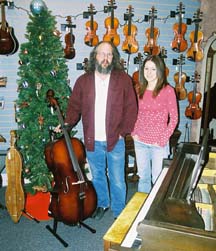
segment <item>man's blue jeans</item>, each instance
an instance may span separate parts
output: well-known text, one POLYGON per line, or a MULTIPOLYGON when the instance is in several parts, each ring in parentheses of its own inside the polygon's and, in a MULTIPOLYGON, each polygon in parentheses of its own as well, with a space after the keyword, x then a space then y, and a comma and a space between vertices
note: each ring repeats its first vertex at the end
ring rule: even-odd
POLYGON ((163 147, 150 145, 145 144, 139 141, 134 141, 136 159, 138 170, 139 179, 138 186, 138 191, 141 192, 149 193, 152 187, 159 175, 162 169, 163 161, 164 158, 168 158, 169 150, 169 144, 163 147))
POLYGON ((95 150, 92 152, 87 150, 87 157, 90 167, 92 175, 92 181, 97 194, 97 207, 109 208, 111 204, 111 209, 113 212, 114 217, 117 217, 121 212, 125 206, 126 198, 125 168, 125 144, 124 139, 119 139, 113 150, 107 153, 107 145, 105 141, 95 141, 95 150))

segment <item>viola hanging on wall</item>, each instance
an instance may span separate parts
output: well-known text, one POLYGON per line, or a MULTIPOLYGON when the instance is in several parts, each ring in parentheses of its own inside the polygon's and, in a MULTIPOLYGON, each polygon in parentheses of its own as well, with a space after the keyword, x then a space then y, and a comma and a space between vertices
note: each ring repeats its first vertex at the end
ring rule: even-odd
POLYGON ((195 23, 195 30, 190 33, 190 39, 191 43, 190 47, 187 51, 186 56, 188 60, 197 62, 202 60, 204 56, 202 47, 201 46, 203 39, 203 34, 199 29, 199 24, 202 20, 201 17, 202 13, 201 13, 199 8, 195 14, 194 13, 194 18, 193 22, 195 23))
POLYGON ((96 31, 98 28, 98 24, 95 20, 94 22, 94 15, 96 14, 95 7, 94 8, 93 4, 89 4, 91 5, 88 8, 88 12, 86 12, 86 13, 89 18, 90 15, 90 20, 86 22, 86 26, 87 34, 85 36, 84 40, 86 45, 91 46, 89 47, 96 46, 98 44, 99 40, 98 35, 97 37, 96 31))
POLYGON ((183 18, 185 11, 184 12, 184 7, 182 3, 183 2, 180 2, 176 12, 178 20, 178 23, 175 23, 173 26, 174 38, 172 42, 171 43, 171 47, 173 51, 180 53, 180 52, 184 52, 187 48, 188 46, 187 41, 184 37, 187 30, 187 26, 184 22, 183 24, 183 18))
POLYGON ((157 39, 160 33, 159 29, 156 26, 155 28, 154 22, 157 17, 156 15, 157 11, 154 6, 153 6, 149 12, 149 18, 148 18, 150 21, 150 27, 146 29, 146 30, 145 34, 148 40, 146 45, 144 47, 144 54, 147 55, 158 55, 160 52, 160 46, 157 45, 157 39))
POLYGON ((135 37, 137 33, 137 27, 133 24, 132 23, 132 18, 134 14, 133 13, 133 9, 131 5, 130 4, 127 10, 127 12, 124 16, 126 21, 127 19, 128 21, 128 22, 125 26, 124 24, 123 32, 125 36, 125 39, 122 45, 122 50, 126 53, 130 54, 135 53, 138 51, 139 47, 138 42, 137 42, 135 37))
POLYGON ((107 10, 111 12, 111 16, 106 18, 105 21, 105 26, 107 30, 106 33, 103 37, 103 41, 108 41, 112 42, 115 46, 118 46, 120 43, 120 37, 118 33, 117 34, 117 29, 119 26, 119 21, 114 15, 114 9, 118 8, 117 7, 114 0, 109 0, 107 10))

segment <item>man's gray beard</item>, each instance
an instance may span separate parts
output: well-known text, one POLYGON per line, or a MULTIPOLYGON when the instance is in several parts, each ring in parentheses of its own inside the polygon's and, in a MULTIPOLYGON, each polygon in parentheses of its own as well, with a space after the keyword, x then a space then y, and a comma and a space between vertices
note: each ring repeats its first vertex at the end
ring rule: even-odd
POLYGON ((113 68, 111 64, 110 64, 105 68, 101 67, 103 66, 101 65, 96 61, 95 67, 98 72, 102 74, 109 74, 111 72, 112 68, 113 68))

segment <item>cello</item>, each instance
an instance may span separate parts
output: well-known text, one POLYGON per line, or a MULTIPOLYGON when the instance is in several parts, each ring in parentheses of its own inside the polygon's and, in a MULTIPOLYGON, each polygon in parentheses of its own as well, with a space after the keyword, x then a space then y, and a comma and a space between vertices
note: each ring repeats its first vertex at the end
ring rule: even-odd
POLYGON ((200 78, 197 72, 196 71, 192 80, 193 84, 194 84, 193 91, 192 91, 188 93, 188 97, 189 105, 186 107, 185 112, 185 116, 193 120, 195 120, 199 119, 202 115, 202 111, 200 107, 199 106, 199 102, 201 101, 202 95, 200 92, 197 92, 197 83, 199 82, 199 78, 200 78))
POLYGON ((127 12, 125 15, 125 19, 129 20, 128 21, 128 24, 125 25, 123 29, 123 34, 125 35, 125 39, 122 45, 122 50, 126 53, 130 54, 135 53, 138 51, 139 47, 138 42, 137 42, 135 37, 137 33, 137 28, 133 23, 132 25, 133 10, 131 5, 130 4, 127 10, 127 12))
POLYGON ((74 58, 76 53, 75 51, 74 44, 75 40, 75 36, 74 36, 72 28, 76 28, 74 27, 76 26, 72 25, 71 17, 69 15, 66 20, 68 22, 67 27, 69 28, 69 32, 65 35, 65 40, 66 46, 64 50, 66 60, 67 59, 72 59, 74 58))
POLYGON ((14 34, 14 29, 11 27, 9 27, 8 23, 7 23, 5 15, 5 5, 6 1, 0 0, 1 8, 1 15, 2 19, 0 25, 0 55, 11 55, 17 52, 17 51, 19 47, 19 43, 14 34))
POLYGON ((120 43, 120 37, 118 33, 117 34, 117 29, 119 26, 119 20, 115 17, 114 16, 114 9, 118 8, 117 7, 115 4, 115 0, 109 0, 108 3, 108 10, 112 11, 111 12, 111 16, 106 18, 105 21, 105 26, 107 30, 106 33, 103 37, 103 41, 110 41, 116 46, 118 46, 120 43))
POLYGON ((187 51, 186 56, 188 60, 197 62, 202 60, 204 56, 203 51, 203 50, 201 47, 201 46, 203 39, 203 34, 200 30, 199 32, 199 23, 202 21, 201 18, 200 19, 202 13, 201 13, 199 8, 195 14, 194 13, 194 18, 193 22, 195 23, 195 30, 190 33, 190 37, 191 45, 189 49, 187 51))
POLYGON ((49 207, 49 214, 57 221, 61 221, 66 224, 80 224, 85 225, 81 222, 92 215, 96 208, 97 200, 96 193, 91 182, 86 178, 82 169, 81 166, 83 167, 86 162, 85 148, 81 141, 76 138, 70 138, 67 129, 64 124, 63 118, 60 111, 57 101, 54 97, 54 90, 47 90, 47 99, 56 112, 60 122, 64 137, 48 143, 45 149, 45 159, 48 167, 53 174, 54 178, 54 187, 52 192, 51 190, 51 201, 49 207))
POLYGON ((182 66, 185 62, 185 58, 182 53, 180 55, 177 61, 179 67, 178 72, 177 71, 174 75, 174 80, 176 84, 175 85, 175 90, 177 97, 178 100, 184 100, 187 96, 187 91, 184 86, 187 78, 187 76, 182 70, 182 66))
POLYGON ((188 47, 187 40, 185 40, 184 36, 187 30, 187 25, 181 21, 185 12, 184 11, 184 7, 181 1, 177 10, 178 23, 176 23, 173 25, 174 37, 173 41, 171 42, 171 46, 172 50, 179 53, 180 52, 184 52, 187 48, 188 47))
POLYGON ((154 26, 154 20, 158 17, 155 15, 157 11, 153 6, 149 12, 150 26, 150 28, 147 28, 145 34, 148 40, 146 45, 144 47, 144 54, 147 55, 158 55, 160 52, 160 46, 158 46, 156 41, 159 35, 160 34, 159 29, 154 26))
POLYGON ((88 12, 90 16, 90 20, 86 22, 86 26, 87 34, 85 36, 84 40, 86 45, 91 46, 89 47, 96 46, 98 44, 99 40, 98 36, 96 35, 96 31, 98 27, 98 25, 96 21, 94 21, 94 15, 97 13, 93 10, 95 9, 93 5, 94 4, 90 4, 90 6, 88 8, 88 12))

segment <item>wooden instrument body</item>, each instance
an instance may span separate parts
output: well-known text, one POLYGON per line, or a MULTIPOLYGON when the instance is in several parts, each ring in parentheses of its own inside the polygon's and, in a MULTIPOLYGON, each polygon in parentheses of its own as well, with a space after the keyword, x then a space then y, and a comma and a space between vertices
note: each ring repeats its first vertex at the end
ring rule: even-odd
POLYGON ((184 37, 187 31, 187 26, 186 24, 182 22, 183 15, 184 13, 183 9, 184 9, 182 2, 180 2, 178 7, 177 10, 178 23, 175 23, 173 26, 174 38, 172 42, 171 41, 171 46, 172 50, 179 53, 179 52, 183 52, 188 48, 188 44, 186 39, 184 37))
POLYGON ((158 39, 160 32, 158 28, 154 27, 153 32, 152 34, 151 29, 152 28, 147 28, 145 34, 148 40, 147 44, 144 47, 144 52, 145 54, 158 55, 160 52, 160 46, 157 45, 156 40, 158 39), (150 35, 153 34, 152 36, 150 35))
POLYGON ((195 26, 195 30, 191 32, 189 38, 191 43, 190 47, 187 51, 186 55, 188 60, 194 61, 197 62, 202 60, 204 56, 202 47, 201 47, 203 39, 203 34, 200 30, 199 32, 199 23, 202 21, 201 18, 200 19, 202 12, 201 14, 200 10, 199 8, 195 14, 194 13, 195 19, 194 18, 195 26))
POLYGON ((110 17, 106 18, 105 22, 105 26, 107 30, 106 34, 103 37, 103 41, 110 41, 116 46, 118 46, 120 43, 120 37, 118 33, 117 34, 117 29, 119 25, 119 20, 116 18, 115 17, 112 21, 112 19, 113 18, 110 17))
POLYGON ((139 66, 138 70, 133 73, 132 76, 133 83, 135 90, 138 96, 139 92, 141 83, 141 72, 142 68, 143 58, 141 54, 142 53, 138 53, 137 59, 138 61, 139 66))
POLYGON ((200 92, 196 92, 192 91, 188 93, 188 99, 190 104, 186 107, 185 114, 185 116, 189 118, 194 120, 199 119, 202 115, 202 111, 200 107, 199 106, 199 102, 201 101, 202 95, 200 92))
POLYGON ((51 142, 45 147, 45 159, 48 167, 54 176, 54 187, 51 193, 51 200, 49 208, 49 213, 55 220, 64 222, 66 224, 76 224, 91 216, 96 209, 97 201, 96 193, 92 184, 87 179, 82 168, 86 162, 86 155, 84 146, 80 140, 70 137, 66 128, 65 127, 63 118, 59 107, 56 100, 53 98, 54 94, 54 90, 48 90, 47 97, 50 103, 55 109, 57 113, 64 136, 64 138, 51 142))
POLYGON ((135 36, 137 35, 137 27, 135 25, 131 24, 131 26, 127 25, 125 25, 123 29, 123 33, 126 38, 123 43, 122 46, 122 50, 126 52, 127 53, 132 54, 137 52, 139 48, 138 43, 136 40, 135 36))
POLYGON ((167 78, 169 74, 169 69, 166 64, 165 61, 165 60, 167 57, 167 51, 164 46, 162 46, 160 52, 159 56, 163 59, 166 66, 165 70, 165 74, 167 78))
POLYGON ((197 91, 197 82, 199 81, 198 79, 199 77, 197 72, 195 72, 194 78, 192 82, 193 82, 194 86, 192 91, 188 93, 188 97, 189 105, 186 107, 185 112, 185 116, 193 120, 199 119, 202 115, 202 111, 200 107, 199 106, 199 102, 201 101, 202 95, 201 93, 197 91))
POLYGON ((117 30, 119 26, 119 21, 114 15, 114 9, 116 8, 115 5, 115 1, 111 0, 110 0, 109 5, 110 10, 111 8, 111 16, 106 18, 104 22, 105 26, 107 30, 105 35, 103 37, 103 41, 108 41, 112 42, 115 46, 118 46, 120 43, 120 37, 118 33, 117 34, 117 30))
POLYGON ((96 32, 98 28, 98 24, 95 20, 94 22, 94 7, 91 3, 89 9, 90 16, 90 20, 85 23, 87 34, 85 36, 84 40, 86 45, 91 46, 95 46, 99 43, 99 39, 96 33, 96 32))
POLYGON ((65 58, 69 59, 73 59, 74 58, 76 54, 74 46, 75 38, 74 34, 73 34, 71 18, 69 15, 67 19, 69 30, 69 31, 65 36, 65 41, 66 45, 64 49, 65 57, 65 58))
POLYGON ((0 55, 10 55, 16 53, 19 47, 19 43, 14 34, 14 29, 8 25, 8 24, 5 17, 5 6, 3 1, 0 1, 1 7, 2 20, 0 24, 0 55))
POLYGON ((6 159, 6 170, 8 181, 8 183, 5 194, 6 206, 9 213, 14 223, 18 222, 21 216, 24 209, 25 199, 22 183, 22 159, 21 155, 15 147, 14 143, 15 135, 15 131, 11 131, 11 146, 7 154, 6 159))
POLYGON ((125 25, 123 29, 123 33, 125 37, 125 39, 123 42, 122 46, 122 50, 126 53, 130 54, 135 53, 138 51, 139 47, 138 43, 136 39, 137 31, 137 27, 133 24, 132 23, 132 7, 133 6, 129 5, 128 12, 128 24, 125 25))
POLYGON ((150 20, 150 27, 146 29, 145 34, 147 38, 147 43, 144 47, 144 54, 147 55, 159 55, 160 51, 160 46, 157 45, 157 40, 159 36, 160 32, 158 28, 154 26, 154 21, 156 17, 155 15, 156 11, 154 7, 152 7, 150 13, 149 12, 150 20))
POLYGON ((191 45, 186 54, 188 60, 195 61, 200 61, 202 60, 204 56, 202 47, 201 47, 203 39, 203 33, 200 31, 197 32, 197 40, 195 39, 196 35, 195 36, 195 31, 192 31, 189 36, 191 43, 191 45))
POLYGON ((178 62, 179 70, 178 72, 174 74, 175 88, 176 93, 178 100, 184 100, 187 96, 187 90, 185 88, 185 84, 187 77, 186 72, 185 74, 182 70, 182 66, 184 63, 185 58, 182 53, 177 60, 178 62))
POLYGON ((178 73, 180 72, 178 72, 174 74, 174 80, 176 84, 175 85, 175 89, 177 96, 178 100, 184 100, 187 96, 187 90, 185 88, 185 84, 187 76, 184 72, 178 73))
MULTIPOLYGON (((47 164, 49 168, 52 172, 54 176, 54 180, 55 184, 51 193, 51 200, 49 208, 50 216, 54 217, 56 220, 61 221, 67 224, 74 224, 91 216, 95 210, 97 198, 94 190, 91 183, 87 181, 80 183, 76 173, 73 169, 64 138, 63 138, 55 142, 50 142, 47 146, 45 150, 45 155, 47 164), (83 196, 84 194, 85 198, 79 198, 79 196, 83 196)), ((79 140, 75 138, 71 138, 71 143, 80 166, 83 167, 85 163, 85 153, 83 144, 79 140)))
POLYGON ((174 37, 174 38, 172 42, 171 43, 172 50, 176 51, 177 52, 183 52, 188 48, 188 44, 186 39, 184 37, 187 30, 187 25, 183 23, 180 24, 176 23, 173 25, 174 37), (180 33, 179 31, 180 29, 180 33))

